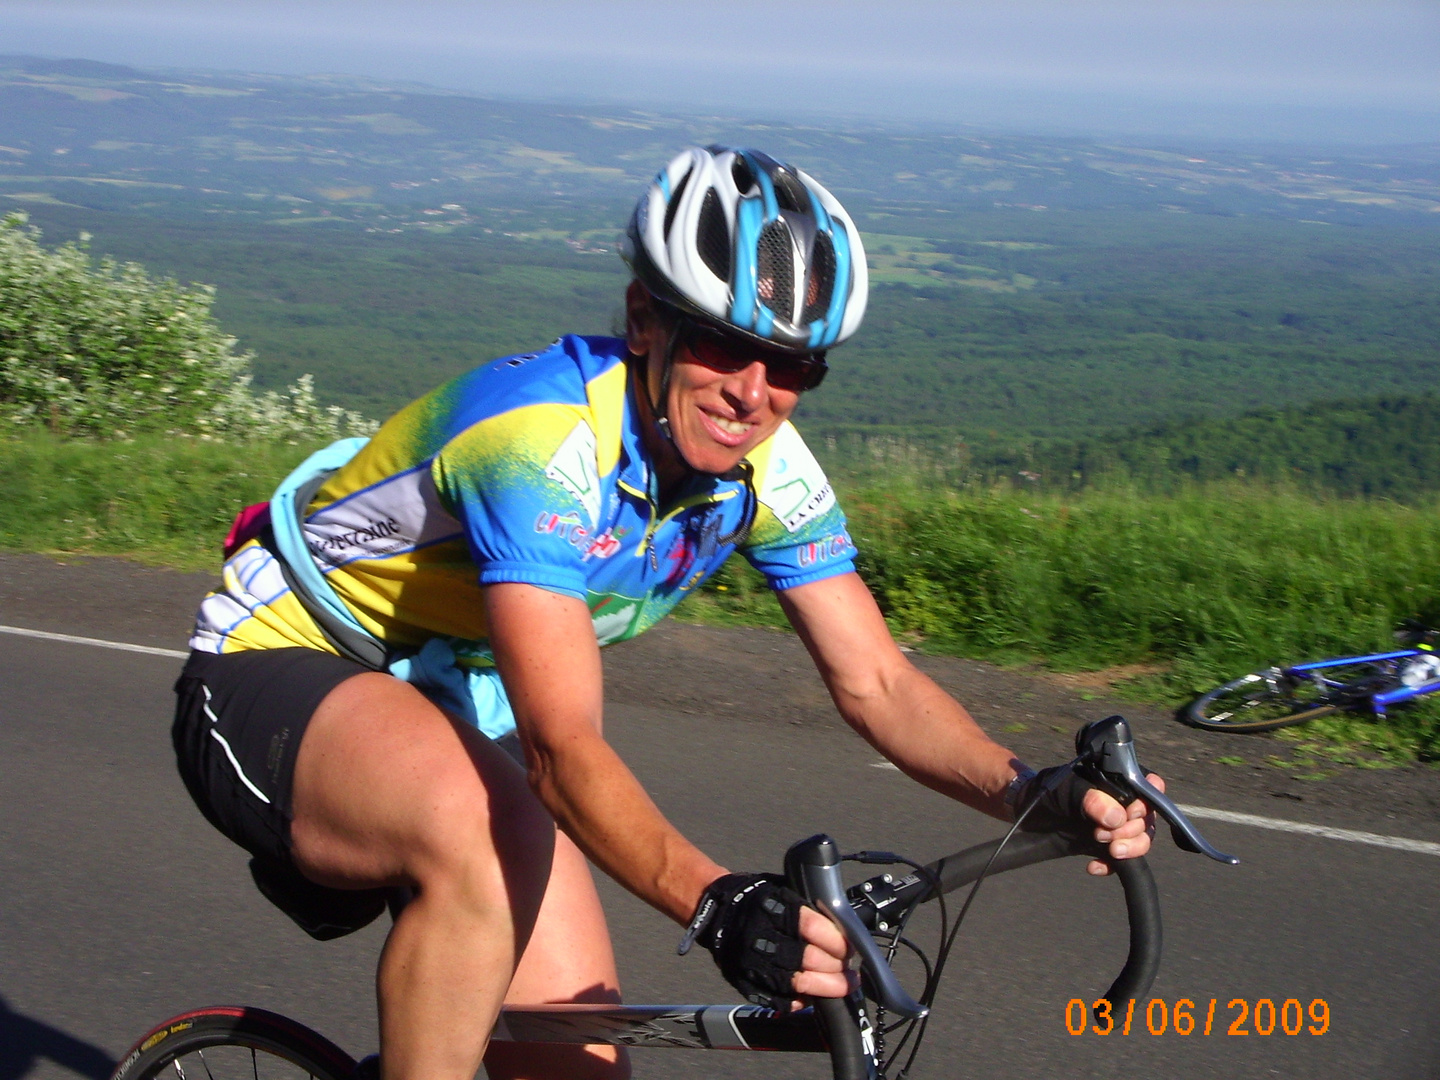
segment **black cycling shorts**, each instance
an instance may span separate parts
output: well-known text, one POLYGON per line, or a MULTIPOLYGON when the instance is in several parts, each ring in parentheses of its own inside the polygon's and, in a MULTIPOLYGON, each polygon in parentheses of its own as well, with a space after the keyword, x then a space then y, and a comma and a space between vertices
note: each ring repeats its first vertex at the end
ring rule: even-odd
POLYGON ((193 652, 176 683, 177 707, 172 733, 180 775, 201 812, 222 833, 254 855, 274 864, 291 865, 290 848, 293 773, 298 749, 310 719, 321 702, 341 682, 371 669, 336 655, 308 648, 299 647, 218 654, 193 652))

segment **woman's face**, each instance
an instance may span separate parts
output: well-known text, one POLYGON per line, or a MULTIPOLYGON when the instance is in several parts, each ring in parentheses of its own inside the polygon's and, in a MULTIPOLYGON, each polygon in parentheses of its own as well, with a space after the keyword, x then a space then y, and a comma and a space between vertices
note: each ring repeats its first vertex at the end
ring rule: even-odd
MULTIPOLYGON (((799 392, 770 386, 765 365, 758 357, 745 364, 743 350, 739 354, 740 363, 728 362, 718 367, 708 366, 698 358, 683 333, 674 352, 674 363, 669 384, 667 413, 672 440, 686 464, 697 471, 719 475, 733 469, 749 452, 774 433, 793 412, 799 400, 799 392)), ((646 375, 652 401, 659 391, 666 349, 672 326, 657 315, 647 293, 636 283, 627 296, 630 351, 647 357, 646 375), (638 313, 633 302, 638 290, 644 311, 638 313)))

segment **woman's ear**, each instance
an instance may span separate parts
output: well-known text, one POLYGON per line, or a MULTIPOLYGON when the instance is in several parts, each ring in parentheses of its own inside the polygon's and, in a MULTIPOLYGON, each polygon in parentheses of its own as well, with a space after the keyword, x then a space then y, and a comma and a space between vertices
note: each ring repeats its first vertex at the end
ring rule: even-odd
POLYGON ((649 293, 638 280, 632 280, 626 291, 626 339, 629 352, 634 355, 648 358, 650 351, 650 342, 651 334, 656 322, 649 293))

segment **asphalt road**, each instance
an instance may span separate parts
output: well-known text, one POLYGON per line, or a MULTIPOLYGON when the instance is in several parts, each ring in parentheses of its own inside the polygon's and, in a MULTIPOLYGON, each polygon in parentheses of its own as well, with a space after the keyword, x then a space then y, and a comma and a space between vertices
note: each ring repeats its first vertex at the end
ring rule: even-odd
MULTIPOLYGON (((1114 883, 1087 879, 1078 864, 1038 867, 986 883, 954 955, 917 1077, 1440 1077, 1440 857, 1204 821, 1207 836, 1245 861, 1233 870, 1162 845, 1153 860, 1165 908, 1166 958, 1151 997, 1198 1002, 1195 1033, 1151 1035, 1138 1012, 1127 1035, 1068 1034, 1065 1003, 1098 996, 1123 962, 1123 912, 1114 883), (1326 1033, 1270 1034, 1229 1035, 1233 1000, 1326 1001, 1332 1019, 1326 1033), (1200 1033, 1209 999, 1218 1000, 1212 1035, 1200 1033)), ((203 823, 174 774, 168 743, 170 688, 179 660, 0 634, 0 1078, 104 1077, 135 1036, 164 1017, 199 1004, 244 1003, 276 1009, 310 1024, 358 1055, 374 1047, 373 968, 384 926, 325 944, 309 940, 252 889, 241 853, 203 823)), ((787 842, 823 829, 848 848, 885 847, 925 859, 996 834, 997 826, 879 767, 873 751, 826 719, 788 637, 675 626, 612 656, 607 732, 664 810, 702 846, 734 867, 775 867, 787 842)), ((1287 776, 1213 766, 1214 745, 1143 714, 1136 721, 1141 748, 1185 802, 1434 841, 1440 839, 1434 808, 1440 775, 1423 769, 1379 781, 1357 772, 1299 791, 1287 776)), ((61 567, 36 557, 0 557, 0 623, 179 649, 202 578, 96 560, 61 567)), ((733 1001, 704 956, 674 957, 677 929, 607 882, 601 882, 630 1001, 733 1001)), ((1104 716, 1103 705, 980 666, 950 661, 936 675, 972 700, 1040 765, 1078 717, 1104 716)), ((635 1054, 637 1077, 828 1077, 823 1058, 652 1050, 635 1054)))

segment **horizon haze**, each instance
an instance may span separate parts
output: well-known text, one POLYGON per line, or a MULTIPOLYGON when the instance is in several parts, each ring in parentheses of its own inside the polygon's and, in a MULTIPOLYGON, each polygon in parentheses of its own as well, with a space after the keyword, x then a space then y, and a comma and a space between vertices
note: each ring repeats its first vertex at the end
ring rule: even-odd
POLYGON ((904 125, 992 128, 1053 135, 1383 144, 1440 141, 1440 6, 1407 0, 1374 3, 1229 0, 1061 3, 1056 0, 939 3, 929 0, 879 8, 852 0, 737 0, 674 6, 651 0, 620 0, 602 5, 546 0, 525 5, 425 0, 397 8, 369 0, 236 0, 221 7, 196 0, 136 0, 121 6, 96 0, 0 0, 0 38, 7 53, 88 59, 143 68, 201 68, 289 75, 335 74, 408 81, 498 98, 730 113, 775 121, 853 120, 904 125))

